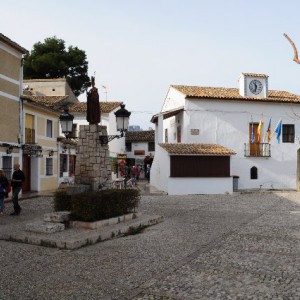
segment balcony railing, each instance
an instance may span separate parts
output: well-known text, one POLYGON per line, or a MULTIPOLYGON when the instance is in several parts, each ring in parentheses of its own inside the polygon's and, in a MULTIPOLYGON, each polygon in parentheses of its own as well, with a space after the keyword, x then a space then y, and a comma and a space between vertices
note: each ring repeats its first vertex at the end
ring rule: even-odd
POLYGON ((245 157, 271 157, 271 145, 267 143, 245 143, 245 157))
POLYGON ((33 129, 25 128, 25 144, 35 144, 35 130, 33 129))

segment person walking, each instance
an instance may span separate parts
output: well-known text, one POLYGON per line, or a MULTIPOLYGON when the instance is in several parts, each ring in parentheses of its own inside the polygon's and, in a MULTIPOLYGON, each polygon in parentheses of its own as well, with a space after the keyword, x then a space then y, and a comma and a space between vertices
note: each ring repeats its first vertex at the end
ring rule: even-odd
POLYGON ((8 191, 8 184, 9 186, 8 180, 3 170, 0 170, 0 215, 3 215, 4 211, 4 199, 8 191))
POLYGON ((15 165, 14 163, 14 171, 12 177, 11 183, 12 187, 12 199, 14 208, 14 212, 13 212, 9 215, 15 216, 20 214, 21 210, 21 208, 18 202, 18 197, 20 192, 22 188, 22 184, 25 180, 25 176, 23 172, 23 171, 20 170, 20 164, 16 163, 15 165))

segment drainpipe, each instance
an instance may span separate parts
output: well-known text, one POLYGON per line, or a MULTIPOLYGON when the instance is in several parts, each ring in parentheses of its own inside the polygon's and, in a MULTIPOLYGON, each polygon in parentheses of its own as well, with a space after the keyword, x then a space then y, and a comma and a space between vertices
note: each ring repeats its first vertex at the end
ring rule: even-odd
MULTIPOLYGON (((19 99, 20 97, 19 106, 19 132, 18 143, 21 148, 23 144, 23 101, 21 98, 21 96, 23 92, 23 64, 24 58, 22 55, 21 61, 19 79, 19 83, 20 81, 19 88, 19 99)), ((20 165, 23 167, 22 164, 22 151, 20 147, 20 150, 19 155, 21 155, 21 156, 19 160, 20 165)))

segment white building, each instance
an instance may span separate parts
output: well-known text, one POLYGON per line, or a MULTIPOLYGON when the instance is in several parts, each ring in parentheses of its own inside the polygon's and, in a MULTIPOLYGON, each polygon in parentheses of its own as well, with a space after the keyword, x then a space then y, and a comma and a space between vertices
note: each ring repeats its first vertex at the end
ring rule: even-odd
POLYGON ((151 172, 151 184, 158 188, 171 194, 223 193, 232 191, 232 176, 238 176, 238 189, 298 189, 300 174, 299 150, 300 134, 300 96, 284 91, 269 90, 268 83, 268 76, 261 74, 245 74, 240 75, 239 88, 219 88, 175 85, 170 87, 160 113, 152 117, 152 122, 156 124, 156 153, 151 172), (270 121, 272 134, 281 119, 282 124, 278 142, 276 133, 272 135, 272 139, 268 142, 267 133, 270 121), (188 170, 182 167, 182 162, 189 166, 188 170), (261 126, 261 136, 257 133, 261 126), (205 171, 195 171, 197 167, 205 171))

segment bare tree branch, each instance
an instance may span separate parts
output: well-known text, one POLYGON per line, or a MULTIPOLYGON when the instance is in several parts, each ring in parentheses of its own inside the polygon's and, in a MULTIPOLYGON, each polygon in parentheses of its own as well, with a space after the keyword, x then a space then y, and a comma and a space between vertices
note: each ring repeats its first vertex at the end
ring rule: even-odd
POLYGON ((289 41, 292 46, 294 52, 294 56, 293 60, 297 63, 300 64, 300 61, 298 57, 298 52, 296 47, 294 43, 287 34, 284 33, 284 37, 286 37, 288 41, 289 41))

